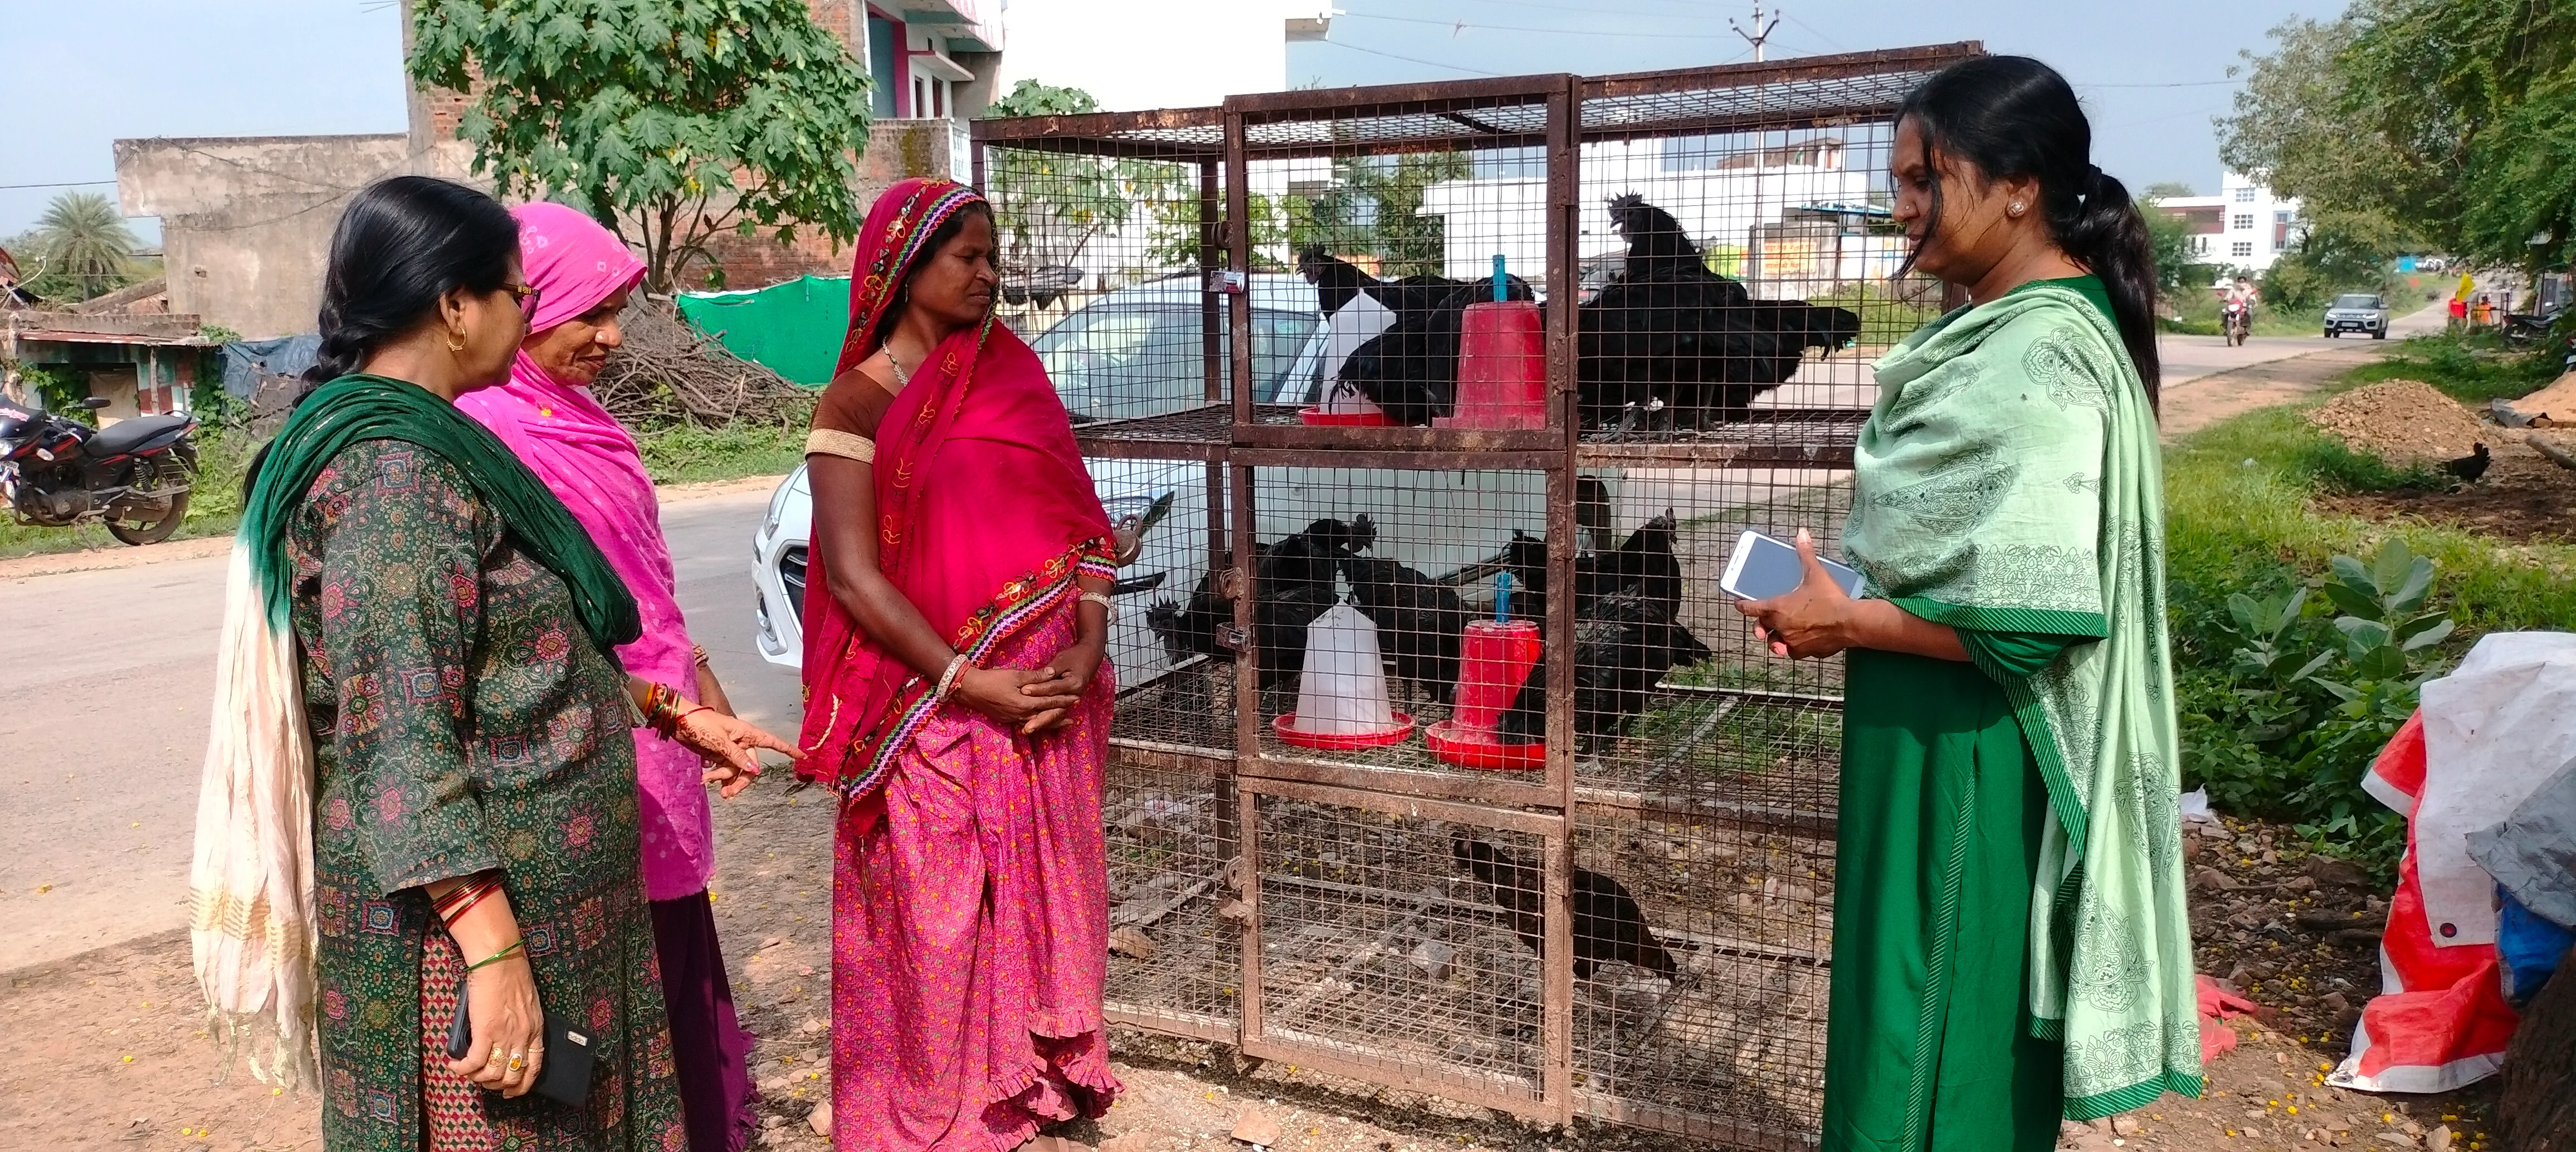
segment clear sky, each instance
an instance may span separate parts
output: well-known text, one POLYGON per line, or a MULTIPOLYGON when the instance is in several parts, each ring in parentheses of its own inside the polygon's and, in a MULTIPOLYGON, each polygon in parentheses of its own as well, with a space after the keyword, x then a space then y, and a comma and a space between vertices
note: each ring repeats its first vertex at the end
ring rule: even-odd
MULTIPOLYGON (((110 142, 118 137, 389 132, 404 128, 398 11, 391 0, 0 0, 0 70, 13 114, 0 143, 0 186, 99 180, 86 190, 114 194, 110 142)), ((2091 105, 2097 132, 2097 163, 2134 186, 2175 179, 2214 191, 2219 170, 2208 119, 2230 103, 2225 74, 2239 49, 2263 47, 2267 29, 2293 14, 2324 18, 2341 10, 2332 0, 2188 0, 2034 3, 2024 0, 1792 0, 1769 41, 1771 58, 1977 39, 1991 51, 2033 54, 2065 70, 2091 105)), ((1716 63, 1750 58, 1727 21, 1749 22, 1750 6, 1699 0, 1341 0, 1329 42, 1289 45, 1291 83, 1336 85, 1539 72, 1599 73, 1716 63)), ((59 188, 0 187, 0 236, 30 225, 59 188)), ((156 236, 155 221, 137 221, 139 233, 156 236)))

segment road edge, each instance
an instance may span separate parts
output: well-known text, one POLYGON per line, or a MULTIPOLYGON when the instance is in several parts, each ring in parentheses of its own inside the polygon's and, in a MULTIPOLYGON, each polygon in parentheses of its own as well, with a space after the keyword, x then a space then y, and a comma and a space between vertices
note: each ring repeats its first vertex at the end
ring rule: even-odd
MULTIPOLYGON (((146 546, 44 553, 0 559, 0 581, 13 581, 45 576, 120 569, 222 556, 230 549, 230 536, 185 539, 146 546)), ((785 478, 783 474, 656 486, 657 500, 663 506, 715 498, 771 491, 785 478)))

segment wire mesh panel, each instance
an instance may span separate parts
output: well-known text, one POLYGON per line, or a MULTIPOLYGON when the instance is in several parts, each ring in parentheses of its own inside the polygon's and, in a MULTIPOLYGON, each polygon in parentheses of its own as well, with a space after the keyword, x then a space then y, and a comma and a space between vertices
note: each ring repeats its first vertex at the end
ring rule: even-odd
POLYGON ((1518 686, 1529 674, 1539 649, 1550 476, 1542 470, 1483 469, 1246 467, 1256 545, 1248 573, 1258 741, 1262 758, 1392 772, 1483 776, 1499 769, 1537 785, 1545 705, 1516 712, 1518 686), (1472 728, 1477 748, 1462 748, 1463 728, 1472 728))
POLYGON ((1832 851, 1830 842, 1808 836, 1586 808, 1576 826, 1573 883, 1578 956, 1583 955, 1587 908, 1632 910, 1654 944, 1645 964, 1602 964, 1575 985, 1573 1086, 1590 1116, 1644 1121, 1753 1146, 1804 1147, 1820 1121, 1831 922, 1832 851))
POLYGON ((1376 805, 1331 802, 1338 790, 1316 789, 1297 795, 1255 795, 1260 941, 1257 972, 1262 1044, 1274 1051, 1294 1048, 1396 1073, 1429 1090, 1527 1113, 1544 1099, 1546 981, 1542 956, 1547 936, 1545 862, 1552 840, 1532 832, 1393 812, 1376 805))
POLYGON ((1232 1039, 1239 1006, 1242 905, 1233 899, 1239 887, 1227 878, 1239 854, 1236 803, 1230 779, 1129 750, 1115 754, 1103 810, 1108 853, 1112 935, 1105 1000, 1110 1010, 1127 1022, 1207 1038, 1232 1039))
POLYGON ((1939 312, 1940 292, 1928 279, 1902 278, 1909 242, 1894 219, 1887 161, 1897 103, 1945 57, 1937 54, 1838 66, 1801 63, 1607 78, 1584 85, 1575 250, 1582 271, 1574 390, 1587 438, 1597 443, 1649 439, 1785 446, 1813 440, 1809 417, 1868 407, 1876 393, 1867 361, 1939 312))
POLYGON ((1236 208, 1250 226, 1229 236, 1237 272, 1292 271, 1314 287, 1324 323, 1321 354, 1265 412, 1239 405, 1237 442, 1252 444, 1540 444, 1557 417, 1548 384, 1564 351, 1564 313, 1541 307, 1564 268, 1553 245, 1565 238, 1556 225, 1551 143, 1571 128, 1572 77, 1541 76, 1455 84, 1399 85, 1230 98, 1227 107, 1233 168, 1243 186, 1236 208), (1438 430, 1436 436, 1384 435, 1410 429, 1438 430))
MULTIPOLYGON (((1164 112, 1041 117, 977 122, 979 179, 996 212, 1003 270, 1001 314, 1031 341, 1077 425, 1162 418, 1164 439, 1220 441, 1223 427, 1185 419, 1193 409, 1222 405, 1229 396, 1234 367, 1227 352, 1232 320, 1210 275, 1224 266, 1225 204, 1220 127, 1215 108, 1164 112)), ((1249 318, 1257 392, 1276 392, 1306 350, 1319 323, 1312 286, 1293 276, 1271 275, 1252 282, 1249 318)))
MULTIPOLYGON (((1722 585, 1748 530, 1785 544, 1807 531, 1822 559, 1837 560, 1851 497, 1851 472, 1841 467, 1674 468, 1648 458, 1639 467, 1593 468, 1583 473, 1607 498, 1615 548, 1594 540, 1577 560, 1575 778, 1583 788, 1619 793, 1624 801, 1689 816, 1830 827, 1840 739, 1841 658, 1792 661, 1772 654, 1722 585), (1638 655, 1661 648, 1673 653, 1668 661, 1638 655)), ((1740 572, 1738 587, 1759 592, 1764 580, 1796 582, 1797 571, 1788 559, 1740 572)))
POLYGON ((1236 96, 1220 108, 979 123, 979 169, 1003 227, 1007 298, 1065 397, 1113 518, 1157 516, 1119 587, 1121 699, 1108 821, 1117 927, 1110 996, 1121 1018, 1329 1070, 1559 1121, 1581 1114, 1757 1147, 1812 1148, 1819 1122, 1842 718, 1842 663, 1774 657, 1720 587, 1748 529, 1840 558, 1856 439, 1878 392, 1868 364, 1943 308, 1936 285, 1908 275, 1887 172, 1895 109, 1934 70, 1982 50, 1962 45, 1587 79, 1547 76, 1236 96))
POLYGON ((1224 547, 1225 497, 1221 466, 1208 462, 1127 456, 1091 457, 1086 463, 1109 518, 1136 551, 1120 569, 1111 595, 1119 610, 1113 617, 1108 654, 1120 688, 1111 738, 1118 746, 1212 758, 1231 758, 1236 740, 1232 719, 1232 661, 1208 637, 1189 637, 1192 601, 1207 596, 1227 564, 1224 547))

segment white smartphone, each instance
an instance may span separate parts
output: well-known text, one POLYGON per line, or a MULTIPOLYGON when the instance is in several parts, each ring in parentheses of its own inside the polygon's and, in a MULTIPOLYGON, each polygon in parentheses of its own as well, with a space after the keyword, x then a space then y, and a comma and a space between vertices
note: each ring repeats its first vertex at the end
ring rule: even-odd
MULTIPOLYGON (((1803 581, 1803 570, 1795 546, 1749 528, 1739 538, 1720 583, 1722 591, 1746 601, 1766 599, 1795 590, 1803 581)), ((1820 557, 1820 562, 1849 596, 1860 598, 1865 580, 1860 572, 1836 561, 1820 557)))

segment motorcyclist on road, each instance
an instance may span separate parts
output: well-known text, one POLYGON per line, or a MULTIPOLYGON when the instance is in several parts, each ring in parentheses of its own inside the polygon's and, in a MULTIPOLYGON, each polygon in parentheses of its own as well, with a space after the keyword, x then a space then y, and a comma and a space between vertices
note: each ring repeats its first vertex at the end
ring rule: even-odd
POLYGON ((2223 297, 2222 316, 2223 327, 2233 336, 2233 326, 2241 321, 2244 332, 2250 334, 2252 314, 2257 294, 2248 277, 2238 275, 2227 288, 2223 297))

